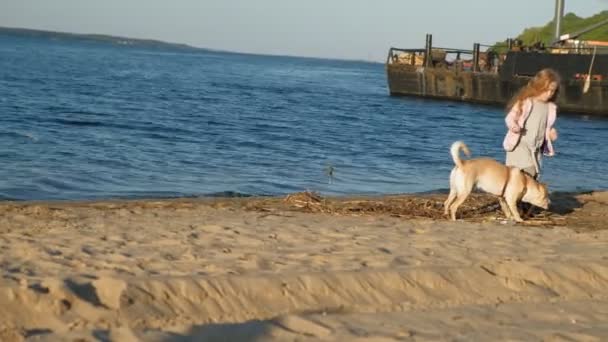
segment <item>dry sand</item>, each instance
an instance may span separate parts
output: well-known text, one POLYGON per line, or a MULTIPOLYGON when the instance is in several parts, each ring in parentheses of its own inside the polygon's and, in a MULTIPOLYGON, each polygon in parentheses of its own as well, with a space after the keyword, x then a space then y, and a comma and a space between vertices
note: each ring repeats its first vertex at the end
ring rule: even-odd
POLYGON ((463 210, 464 221, 450 222, 440 218, 442 196, 401 196, 355 199, 324 199, 304 194, 282 199, 196 199, 90 202, 0 203, 0 260, 2 275, 0 282, 0 341, 270 341, 330 341, 504 340, 589 341, 608 340, 608 229, 608 191, 583 194, 555 194, 553 212, 538 215, 520 226, 500 219, 494 200, 478 195, 463 210))

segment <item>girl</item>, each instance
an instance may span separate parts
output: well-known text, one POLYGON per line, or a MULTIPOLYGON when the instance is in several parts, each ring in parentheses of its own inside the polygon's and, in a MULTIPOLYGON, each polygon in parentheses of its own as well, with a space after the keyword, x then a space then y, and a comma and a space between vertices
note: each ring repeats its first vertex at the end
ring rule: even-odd
POLYGON ((508 131, 502 144, 506 151, 506 165, 519 168, 535 178, 539 177, 541 164, 541 152, 547 156, 554 156, 552 141, 557 140, 557 131, 553 128, 556 118, 557 107, 554 102, 560 83, 560 76, 553 69, 542 69, 511 99, 507 107, 508 113, 505 119, 508 131))

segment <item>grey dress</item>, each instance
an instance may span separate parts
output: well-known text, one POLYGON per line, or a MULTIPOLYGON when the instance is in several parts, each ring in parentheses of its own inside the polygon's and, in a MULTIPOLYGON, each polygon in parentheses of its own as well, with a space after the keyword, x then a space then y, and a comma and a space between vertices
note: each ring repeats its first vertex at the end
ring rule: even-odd
POLYGON ((519 142, 513 151, 506 152, 506 165, 519 168, 536 178, 540 172, 541 164, 541 148, 544 142, 548 115, 548 103, 540 101, 534 100, 532 107, 531 112, 524 125, 524 129, 519 142))

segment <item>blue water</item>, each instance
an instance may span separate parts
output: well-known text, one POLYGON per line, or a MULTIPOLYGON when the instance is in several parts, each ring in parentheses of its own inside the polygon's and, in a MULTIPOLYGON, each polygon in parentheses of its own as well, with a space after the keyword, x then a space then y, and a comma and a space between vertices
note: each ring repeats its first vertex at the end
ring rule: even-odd
MULTIPOLYGON (((137 48, 96 42, 66 41, 0 35, 0 198, 23 200, 124 198, 225 195, 279 195, 306 190, 316 191, 326 195, 410 193, 445 189, 452 164, 448 150, 453 141, 463 139, 476 155, 505 159, 500 145, 505 131, 502 110, 498 108, 388 96, 383 64, 318 59, 137 48)), ((558 155, 545 163, 543 179, 554 190, 606 189, 608 184, 608 120, 588 117, 560 115, 557 125, 561 135, 556 144, 558 155)))

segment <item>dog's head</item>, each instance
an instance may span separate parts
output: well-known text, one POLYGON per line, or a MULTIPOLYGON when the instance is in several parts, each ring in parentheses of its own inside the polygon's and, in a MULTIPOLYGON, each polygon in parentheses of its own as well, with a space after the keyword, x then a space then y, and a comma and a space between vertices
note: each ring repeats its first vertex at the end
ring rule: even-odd
POLYGON ((543 183, 538 182, 530 178, 528 181, 526 192, 521 200, 547 210, 550 204, 549 193, 547 185, 543 183))

